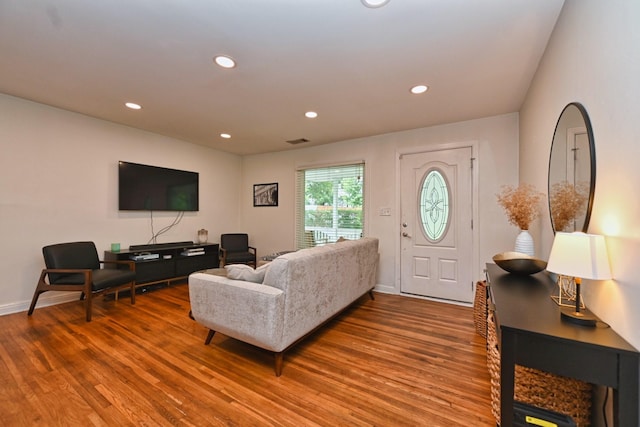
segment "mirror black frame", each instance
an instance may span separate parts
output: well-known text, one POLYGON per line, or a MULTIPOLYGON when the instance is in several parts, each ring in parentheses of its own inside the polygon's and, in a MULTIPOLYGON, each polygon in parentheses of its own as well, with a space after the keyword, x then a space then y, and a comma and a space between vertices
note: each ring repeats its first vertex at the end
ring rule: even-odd
POLYGON ((551 175, 552 169, 554 148, 559 126, 565 113, 569 108, 574 107, 578 109, 582 117, 587 134, 589 146, 590 168, 590 174, 589 191, 584 219, 581 230, 574 230, 577 231, 587 232, 591 215, 595 190, 596 168, 596 163, 595 146, 593 132, 590 120, 586 110, 583 105, 577 102, 573 102, 566 105, 559 117, 555 128, 550 151, 548 170, 548 200, 551 225, 554 235, 556 231, 552 214, 551 199, 552 188, 551 175))

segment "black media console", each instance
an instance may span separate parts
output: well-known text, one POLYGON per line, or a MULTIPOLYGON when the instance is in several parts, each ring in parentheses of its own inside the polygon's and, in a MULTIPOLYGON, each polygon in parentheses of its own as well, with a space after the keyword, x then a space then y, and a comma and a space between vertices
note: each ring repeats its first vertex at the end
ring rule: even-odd
POLYGON ((131 245, 129 249, 117 252, 111 251, 105 251, 105 261, 124 260, 135 260, 136 276, 136 285, 140 286, 185 279, 190 274, 196 271, 219 267, 219 245, 215 243, 196 244, 190 241, 159 244, 141 245, 131 245))

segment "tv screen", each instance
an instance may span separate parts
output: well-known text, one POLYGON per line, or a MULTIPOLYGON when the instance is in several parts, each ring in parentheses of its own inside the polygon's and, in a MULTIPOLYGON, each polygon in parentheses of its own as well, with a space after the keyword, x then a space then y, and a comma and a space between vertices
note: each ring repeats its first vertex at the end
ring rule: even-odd
POLYGON ((199 173, 119 161, 119 210, 149 211, 199 211, 199 173))

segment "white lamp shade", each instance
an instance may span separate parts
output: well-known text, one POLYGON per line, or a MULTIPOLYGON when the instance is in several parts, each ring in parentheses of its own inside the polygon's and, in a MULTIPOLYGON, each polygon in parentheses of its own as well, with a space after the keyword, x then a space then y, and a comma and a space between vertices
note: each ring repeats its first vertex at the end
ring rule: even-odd
POLYGON ((548 271, 563 275, 596 280, 606 280, 612 278, 609 263, 605 238, 601 235, 596 235, 579 232, 569 233, 557 232, 555 236, 547 266, 548 271))

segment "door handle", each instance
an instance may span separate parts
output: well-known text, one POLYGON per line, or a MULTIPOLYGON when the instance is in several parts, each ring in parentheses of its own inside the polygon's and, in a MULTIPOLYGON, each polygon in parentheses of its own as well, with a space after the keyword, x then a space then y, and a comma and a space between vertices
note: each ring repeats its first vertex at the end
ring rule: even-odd
POLYGON ((402 235, 404 237, 410 238, 411 237, 407 232, 403 232, 402 235))

